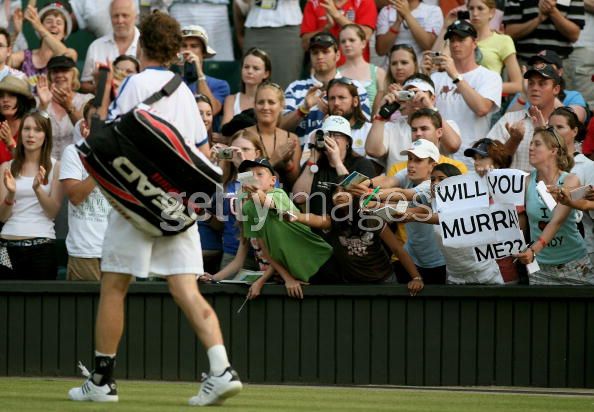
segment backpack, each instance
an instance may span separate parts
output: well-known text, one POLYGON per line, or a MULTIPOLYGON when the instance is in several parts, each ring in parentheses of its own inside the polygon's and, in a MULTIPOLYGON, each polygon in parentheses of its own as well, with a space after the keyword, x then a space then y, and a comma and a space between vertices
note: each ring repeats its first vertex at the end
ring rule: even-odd
MULTIPOLYGON (((90 136, 76 146, 84 165, 114 209, 138 229, 151 236, 172 236, 188 229, 197 220, 200 210, 196 203, 206 204, 218 188, 222 190, 220 169, 212 165, 204 155, 193 152, 175 127, 160 117, 148 111, 146 107, 165 96, 169 96, 178 88, 183 80, 176 74, 163 88, 135 107, 112 122, 107 123, 95 115, 92 120, 90 136)), ((100 72, 95 107, 101 104, 106 75, 100 72)))

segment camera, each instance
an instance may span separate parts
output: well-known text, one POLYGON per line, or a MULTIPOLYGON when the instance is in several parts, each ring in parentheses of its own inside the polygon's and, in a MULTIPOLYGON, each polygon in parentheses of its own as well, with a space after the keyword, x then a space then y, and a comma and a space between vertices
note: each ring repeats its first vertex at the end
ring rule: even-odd
POLYGON ((399 109, 400 107, 400 103, 396 101, 397 102, 390 103, 386 103, 380 107, 380 109, 378 113, 378 115, 384 119, 389 119, 395 111, 399 109))
POLYGON ((325 143, 325 139, 328 134, 324 131, 320 129, 315 132, 315 148, 320 151, 324 151, 326 150, 325 143))
POLYGON ((413 99, 415 95, 415 92, 413 91, 406 90, 402 90, 397 92, 397 97, 399 101, 408 101, 413 99))
POLYGON ((223 149, 218 151, 217 154, 217 158, 220 160, 229 160, 233 158, 233 149, 231 148, 225 148, 223 149))
POLYGON ((457 19, 460 20, 470 20, 470 15, 469 11, 458 11, 457 14, 457 19))

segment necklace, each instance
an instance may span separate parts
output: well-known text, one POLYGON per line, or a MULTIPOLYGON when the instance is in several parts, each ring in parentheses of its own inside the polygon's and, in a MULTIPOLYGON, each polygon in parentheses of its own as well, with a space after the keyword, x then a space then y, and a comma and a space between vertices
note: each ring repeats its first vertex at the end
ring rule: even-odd
MULTIPOLYGON (((256 124, 256 127, 260 142, 261 142, 264 152, 265 155, 267 159, 270 159, 270 155, 269 157, 268 152, 264 143, 258 124, 256 124)), ((275 126, 274 132, 273 151, 277 150, 276 149, 277 136, 276 133, 276 128, 275 126)))

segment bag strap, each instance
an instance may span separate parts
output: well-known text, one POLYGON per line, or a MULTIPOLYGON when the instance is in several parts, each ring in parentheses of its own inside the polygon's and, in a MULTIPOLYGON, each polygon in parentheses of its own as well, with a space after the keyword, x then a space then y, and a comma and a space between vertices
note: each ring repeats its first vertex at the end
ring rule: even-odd
POLYGON ((175 92, 182 82, 181 78, 178 74, 174 74, 173 78, 166 83, 161 89, 150 96, 141 103, 146 105, 150 105, 163 98, 164 97, 169 96, 175 92))

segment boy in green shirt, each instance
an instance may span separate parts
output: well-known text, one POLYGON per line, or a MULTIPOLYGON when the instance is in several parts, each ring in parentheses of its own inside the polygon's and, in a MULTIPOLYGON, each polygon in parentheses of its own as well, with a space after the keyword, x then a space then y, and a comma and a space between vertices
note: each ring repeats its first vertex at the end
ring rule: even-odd
MULTIPOLYGON (((300 223, 284 221, 282 215, 288 213, 297 213, 298 209, 282 189, 275 188, 276 177, 272 166, 265 157, 251 161, 243 161, 239 167, 239 173, 251 171, 258 182, 257 185, 244 185, 243 190, 249 195, 242 207, 242 217, 238 216, 238 220, 243 220, 243 236, 258 239, 263 251, 270 263, 284 280, 289 296, 303 298, 301 284, 340 281, 340 278, 332 278, 336 275, 332 262, 332 248, 318 235, 312 232, 309 227, 300 223)), ((262 277, 252 285, 249 295, 256 298, 261 288, 271 274, 262 277)))

